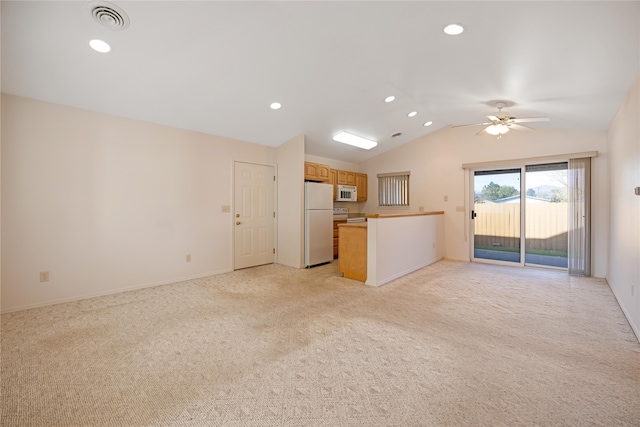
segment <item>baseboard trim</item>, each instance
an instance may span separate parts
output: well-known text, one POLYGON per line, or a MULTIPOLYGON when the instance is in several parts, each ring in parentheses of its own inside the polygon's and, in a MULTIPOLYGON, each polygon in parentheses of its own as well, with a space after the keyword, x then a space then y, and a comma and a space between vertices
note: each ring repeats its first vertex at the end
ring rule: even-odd
POLYGON ((612 293, 617 303, 625 317, 627 321, 635 335, 640 344, 640 329, 632 322, 631 317, 624 307, 620 302, 616 293, 610 284, 606 276, 604 279, 612 293))
POLYGON ((121 293, 158 286, 162 286, 206 277, 213 276, 234 271, 231 269, 218 270, 220 271, 211 272, 162 281, 148 283, 120 288, 113 290, 80 295, 79 296, 67 297, 39 303, 9 308, 2 310, 0 314, 5 314, 32 309, 60 304, 88 299, 93 298, 121 293))

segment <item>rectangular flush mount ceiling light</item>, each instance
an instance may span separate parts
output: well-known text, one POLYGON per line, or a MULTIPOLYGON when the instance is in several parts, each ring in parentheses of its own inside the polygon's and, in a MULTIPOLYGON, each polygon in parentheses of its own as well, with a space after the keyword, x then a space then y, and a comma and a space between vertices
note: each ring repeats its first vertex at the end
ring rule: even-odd
POLYGON ((368 150, 377 146, 377 142, 360 137, 343 131, 337 134, 333 138, 334 140, 339 142, 351 145, 368 150))

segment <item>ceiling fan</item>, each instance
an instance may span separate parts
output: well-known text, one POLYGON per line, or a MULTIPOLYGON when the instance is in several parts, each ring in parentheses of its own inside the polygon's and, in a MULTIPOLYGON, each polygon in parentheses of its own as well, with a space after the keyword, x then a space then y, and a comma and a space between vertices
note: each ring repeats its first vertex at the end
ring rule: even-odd
POLYGON ((496 102, 497 112, 491 115, 486 116, 490 122, 461 125, 455 125, 451 127, 480 126, 487 126, 477 133, 476 136, 485 132, 495 136, 499 139, 511 129, 522 130, 536 130, 530 127, 522 125, 521 123, 540 122, 550 121, 549 117, 539 117, 517 118, 502 110, 507 104, 506 102, 501 101, 496 102))

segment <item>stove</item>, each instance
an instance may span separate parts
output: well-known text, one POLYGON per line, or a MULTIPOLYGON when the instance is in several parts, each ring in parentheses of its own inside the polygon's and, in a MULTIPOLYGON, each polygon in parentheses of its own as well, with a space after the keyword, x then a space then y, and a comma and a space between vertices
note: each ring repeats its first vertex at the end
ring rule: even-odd
POLYGON ((348 208, 340 207, 336 207, 338 208, 333 208, 333 220, 347 220, 348 218, 348 208))

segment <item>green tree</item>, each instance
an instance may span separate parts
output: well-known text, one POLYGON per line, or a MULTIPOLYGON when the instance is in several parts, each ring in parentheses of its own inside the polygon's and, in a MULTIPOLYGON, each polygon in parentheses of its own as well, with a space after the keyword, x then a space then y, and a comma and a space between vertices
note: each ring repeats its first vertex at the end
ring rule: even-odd
POLYGON ((493 182, 491 182, 484 186, 480 194, 482 198, 486 200, 493 201, 507 197, 519 195, 519 191, 515 188, 511 186, 502 186, 493 182))
POLYGON ((536 191, 532 188, 531 188, 526 191, 526 195, 530 197, 536 197, 536 191))

